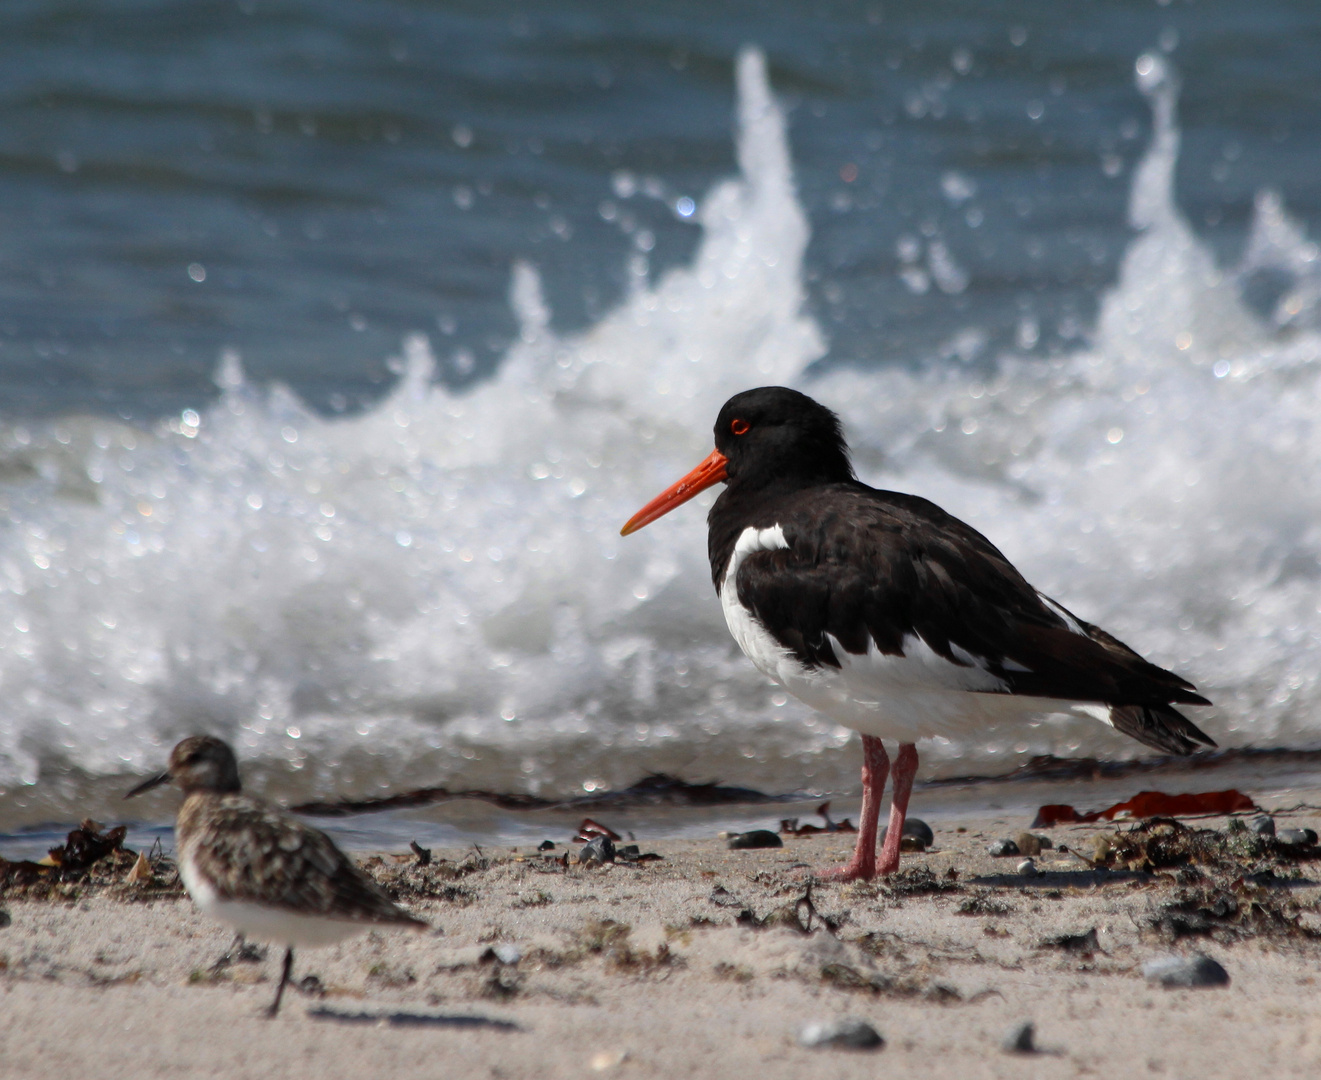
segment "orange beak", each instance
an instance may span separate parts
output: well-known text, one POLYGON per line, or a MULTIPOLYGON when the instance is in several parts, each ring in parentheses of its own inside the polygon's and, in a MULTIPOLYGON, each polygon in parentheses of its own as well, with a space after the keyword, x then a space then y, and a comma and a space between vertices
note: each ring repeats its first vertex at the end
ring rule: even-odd
POLYGON ((713 450, 705 460, 683 478, 642 507, 621 529, 621 535, 626 536, 638 530, 694 497, 711 486, 726 479, 727 458, 717 450, 713 450))

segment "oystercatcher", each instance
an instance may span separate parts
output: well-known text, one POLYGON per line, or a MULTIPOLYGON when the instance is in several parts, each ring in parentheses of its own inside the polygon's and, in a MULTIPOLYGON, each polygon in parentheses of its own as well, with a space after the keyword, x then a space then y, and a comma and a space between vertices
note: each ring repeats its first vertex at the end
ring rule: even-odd
POLYGON ((829 875, 847 881, 896 871, 903 824, 918 759, 915 742, 925 737, 975 738, 978 730, 1052 713, 1081 712, 1155 749, 1183 755, 1215 742, 1171 706, 1211 704, 1185 679, 1148 662, 1109 633, 1082 620, 1032 586, 984 536, 925 498, 871 488, 856 479, 837 415, 804 394, 779 386, 738 393, 723 406, 715 423, 715 449, 697 468, 638 511, 620 531, 627 536, 721 480, 727 485, 710 510, 708 548, 713 581, 732 635, 756 667, 805 703, 862 735, 864 791, 857 845, 850 863, 829 875), (875 843, 881 798, 891 765, 881 739, 897 740, 890 825, 878 863, 875 843))
POLYGON ((280 981, 267 1016, 277 1015, 285 986, 291 982, 294 946, 325 946, 376 928, 430 929, 429 924, 405 911, 324 833, 258 799, 243 795, 235 756, 227 743, 209 736, 194 736, 179 742, 171 752, 168 770, 136 786, 124 796, 129 798, 172 780, 186 793, 175 823, 179 872, 188 893, 203 912, 235 928, 240 936, 286 945, 280 981))

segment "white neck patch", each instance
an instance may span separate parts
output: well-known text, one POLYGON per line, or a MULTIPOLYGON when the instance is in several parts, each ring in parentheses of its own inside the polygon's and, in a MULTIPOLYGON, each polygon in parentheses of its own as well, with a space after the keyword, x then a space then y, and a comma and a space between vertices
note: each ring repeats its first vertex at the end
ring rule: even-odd
POLYGON ((723 583, 728 583, 734 579, 743 560, 748 556, 758 551, 786 549, 790 546, 785 538, 782 527, 778 524, 762 529, 748 527, 740 534, 728 565, 721 590, 723 594, 723 583))

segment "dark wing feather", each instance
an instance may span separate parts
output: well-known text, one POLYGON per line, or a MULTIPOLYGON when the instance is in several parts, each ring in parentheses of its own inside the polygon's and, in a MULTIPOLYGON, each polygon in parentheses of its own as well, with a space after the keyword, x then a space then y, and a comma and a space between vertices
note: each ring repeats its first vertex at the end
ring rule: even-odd
POLYGON ((351 921, 428 925, 396 905, 382 888, 336 846, 326 834, 256 799, 241 795, 231 795, 198 807, 193 815, 187 802, 180 814, 180 830, 198 868, 227 898, 351 921))
POLYGON ((1171 703, 1209 704, 1188 681, 1149 662, 1109 634, 1076 618, 1040 595, 987 539, 932 503, 914 496, 875 491, 860 484, 841 484, 802 491, 751 523, 761 528, 779 524, 790 547, 754 553, 743 560, 735 583, 740 599, 776 639, 809 666, 838 665, 828 634, 851 653, 864 654, 872 642, 883 654, 902 655, 904 637, 914 633, 946 661, 966 666, 969 653, 1004 682, 1008 693, 1066 700, 1163 707, 1171 703))

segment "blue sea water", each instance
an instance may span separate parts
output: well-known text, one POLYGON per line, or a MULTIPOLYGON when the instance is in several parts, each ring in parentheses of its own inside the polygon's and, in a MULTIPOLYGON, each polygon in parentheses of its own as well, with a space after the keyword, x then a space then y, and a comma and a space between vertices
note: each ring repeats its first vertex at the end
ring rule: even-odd
MULTIPOLYGON (((707 453, 715 410, 731 391, 773 380, 800 386, 842 411, 865 479, 934 498, 987 533, 1043 590, 1195 680, 1217 703, 1198 720, 1225 745, 1317 745, 1321 696, 1321 259, 1321 15, 1311 3, 954 3, 554 5, 335 2, 14 0, 0 10, 0 819, 16 822, 78 810, 91 792, 157 765, 178 736, 208 729, 235 741, 259 785, 293 794, 366 792, 431 782, 568 793, 627 783, 649 768, 770 787, 849 787, 857 770, 848 732, 813 717, 761 679, 731 645, 708 581, 702 509, 694 505, 623 541, 616 530, 631 511, 707 453)), ((1047 719, 1036 729, 923 748, 931 772, 1000 771, 1033 752, 1128 754, 1138 749, 1097 726, 1047 719)))

